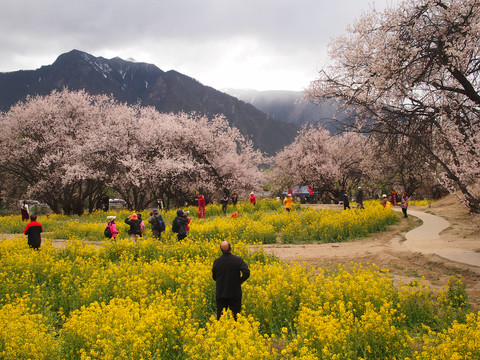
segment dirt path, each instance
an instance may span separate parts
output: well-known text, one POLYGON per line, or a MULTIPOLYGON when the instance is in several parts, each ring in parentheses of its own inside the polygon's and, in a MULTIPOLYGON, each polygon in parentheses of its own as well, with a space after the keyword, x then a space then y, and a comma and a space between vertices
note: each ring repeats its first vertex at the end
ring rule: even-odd
POLYGON ((467 210, 460 205, 456 199, 449 197, 428 207, 418 208, 410 207, 408 219, 401 219, 400 223, 389 228, 387 232, 374 234, 367 238, 343 243, 323 244, 285 245, 278 244, 265 246, 267 252, 274 255, 287 262, 306 262, 312 265, 334 270, 339 264, 350 266, 352 262, 366 264, 375 264, 383 269, 387 269, 394 280, 403 282, 420 280, 422 276, 433 289, 443 288, 451 276, 460 276, 467 285, 467 291, 474 311, 480 310, 480 238, 480 219, 469 215, 467 210))
POLYGON ((434 254, 448 260, 477 267, 480 267, 480 253, 475 251, 470 248, 466 249, 463 243, 455 243, 451 241, 445 240, 440 236, 440 233, 451 226, 450 222, 441 217, 420 211, 409 211, 410 215, 415 217, 423 221, 422 225, 412 230, 408 231, 405 235, 406 240, 401 245, 412 252, 419 252, 423 254, 434 254))

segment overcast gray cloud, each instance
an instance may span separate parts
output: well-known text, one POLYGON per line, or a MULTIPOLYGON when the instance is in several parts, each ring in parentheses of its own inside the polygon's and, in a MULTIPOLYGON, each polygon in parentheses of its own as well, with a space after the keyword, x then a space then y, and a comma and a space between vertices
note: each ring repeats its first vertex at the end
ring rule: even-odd
POLYGON ((300 90, 307 87, 327 61, 327 44, 332 37, 342 34, 348 24, 373 7, 380 11, 396 0, 234 0, 51 0, 3 0, 0 15, 0 72, 6 72, 27 69, 35 69, 52 63, 58 55, 73 49, 84 51, 96 56, 129 58, 154 64, 165 71, 173 69, 198 80, 204 84, 219 89, 225 88, 282 89, 300 90))

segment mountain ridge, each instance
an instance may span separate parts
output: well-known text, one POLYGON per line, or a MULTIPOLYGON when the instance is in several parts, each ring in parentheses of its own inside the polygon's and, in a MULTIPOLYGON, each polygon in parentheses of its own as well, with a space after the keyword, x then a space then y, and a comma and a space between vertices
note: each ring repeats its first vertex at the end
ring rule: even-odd
POLYGON ((242 134, 253 142, 254 147, 270 155, 274 154, 293 141, 299 127, 271 117, 252 105, 211 87, 203 85, 195 79, 174 70, 164 71, 152 64, 124 60, 118 57, 108 59, 94 56, 78 49, 59 55, 51 65, 45 65, 35 70, 22 70, 0 74, 0 110, 5 111, 19 101, 24 101, 28 95, 49 95, 51 91, 66 88, 73 90, 84 90, 92 94, 110 94, 119 101, 131 104, 139 102, 145 106, 152 106, 161 112, 196 112, 211 117, 224 113, 231 126, 237 127, 242 134))

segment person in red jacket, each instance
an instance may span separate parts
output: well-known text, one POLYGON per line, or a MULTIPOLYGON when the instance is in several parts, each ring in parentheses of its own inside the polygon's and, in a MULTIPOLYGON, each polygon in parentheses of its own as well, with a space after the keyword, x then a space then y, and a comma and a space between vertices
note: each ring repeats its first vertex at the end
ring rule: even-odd
POLYGON ((203 195, 201 194, 200 193, 198 200, 198 217, 201 218, 205 218, 205 199, 203 195))
POLYGON ((250 197, 250 204, 252 204, 255 208, 256 204, 256 198, 253 192, 251 192, 250 197))
POLYGON ((24 229, 24 234, 28 236, 28 245, 32 248, 37 250, 40 248, 41 242, 41 233, 43 230, 42 225, 38 222, 36 221, 37 217, 37 216, 32 214, 30 217, 31 221, 31 222, 27 224, 25 230, 24 229))

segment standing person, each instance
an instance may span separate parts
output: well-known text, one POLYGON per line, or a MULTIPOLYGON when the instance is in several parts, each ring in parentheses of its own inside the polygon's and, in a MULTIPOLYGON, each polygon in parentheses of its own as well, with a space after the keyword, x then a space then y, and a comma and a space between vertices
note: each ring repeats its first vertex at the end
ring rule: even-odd
POLYGON ((292 205, 293 201, 292 194, 288 194, 285 198, 283 202, 285 204, 285 208, 287 212, 290 212, 292 209, 292 205))
POLYGON ((177 234, 177 239, 180 241, 187 237, 187 233, 189 229, 190 218, 188 218, 189 211, 185 212, 184 211, 180 209, 178 210, 177 211, 177 215, 174 219, 172 223, 172 231, 177 234))
POLYGON ((24 231, 24 234, 28 236, 28 244, 32 249, 39 250, 41 243, 41 233, 43 230, 42 226, 39 222, 35 221, 37 220, 37 216, 33 214, 30 217, 31 222, 28 223, 24 231))
POLYGON ((342 201, 342 203, 345 195, 345 191, 344 186, 341 186, 340 189, 338 199, 339 197, 339 202, 342 201))
POLYGON ((402 211, 404 215, 404 218, 408 218, 407 211, 409 200, 407 193, 408 192, 404 192, 402 197, 401 200, 401 205, 402 211))
POLYGON ((223 255, 213 261, 212 274, 213 279, 216 283, 217 321, 221 316, 223 310, 228 308, 232 311, 235 321, 237 317, 237 314, 241 311, 242 291, 241 284, 248 279, 250 275, 250 271, 247 265, 241 257, 233 255, 231 252, 231 246, 229 242, 224 241, 219 245, 223 255))
POLYGON ((157 204, 159 209, 163 209, 164 208, 163 204, 163 200, 159 198, 158 200, 157 198, 157 204))
POLYGON ((118 232, 115 221, 116 217, 117 216, 110 215, 112 216, 107 216, 108 223, 107 224, 107 228, 111 229, 110 230, 110 235, 112 235, 108 238, 115 240, 118 234, 118 232))
POLYGON ((221 200, 222 207, 222 211, 226 217, 228 202, 229 202, 229 198, 226 192, 221 200))
POLYGON ((235 210, 236 206, 236 205, 238 201, 238 196, 236 192, 237 191, 233 191, 232 198, 231 197, 232 204, 235 210))
POLYGON ((105 212, 109 211, 110 205, 110 200, 109 196, 105 195, 102 198, 103 211, 105 212))
POLYGON ((391 195, 391 201, 390 201, 393 206, 396 206, 398 202, 398 193, 393 189, 395 188, 392 188, 391 195))
POLYGON ((125 223, 127 223, 130 227, 128 231, 128 233, 134 241, 139 235, 140 237, 142 232, 141 227, 141 223, 138 218, 138 215, 134 213, 125 219, 125 223))
POLYGON ((27 200, 22 200, 21 207, 21 211, 22 221, 28 221, 29 217, 29 210, 28 205, 26 201, 27 200))
POLYGON ((256 198, 253 192, 251 192, 250 197, 250 204, 252 204, 255 208, 256 204, 256 198))
POLYGON ((313 203, 313 200, 314 196, 312 195, 314 195, 313 188, 310 184, 308 187, 309 197, 308 202, 313 203))
POLYGON ((364 197, 363 191, 361 187, 359 185, 358 190, 356 197, 356 202, 358 207, 362 209, 364 209, 363 201, 364 197))
POLYGON ((388 195, 384 194, 382 196, 382 207, 383 205, 384 209, 389 210, 391 209, 391 204, 392 206, 391 202, 388 201, 387 196, 388 195))
POLYGON ((159 240, 161 240, 161 233, 166 230, 165 229, 165 222, 161 213, 156 210, 154 210, 154 211, 150 213, 150 217, 148 221, 151 225, 153 237, 159 240))
POLYGON ((142 237, 145 230, 145 223, 143 221, 141 213, 138 213, 137 215, 139 222, 140 220, 140 224, 141 232, 140 237, 142 237))
POLYGON ((205 199, 203 195, 201 194, 200 193, 198 200, 198 218, 205 218, 205 199))
POLYGON ((340 192, 339 195, 339 200, 342 201, 343 201, 344 209, 345 211, 347 208, 350 209, 348 194, 347 196, 344 186, 341 186, 340 192))

